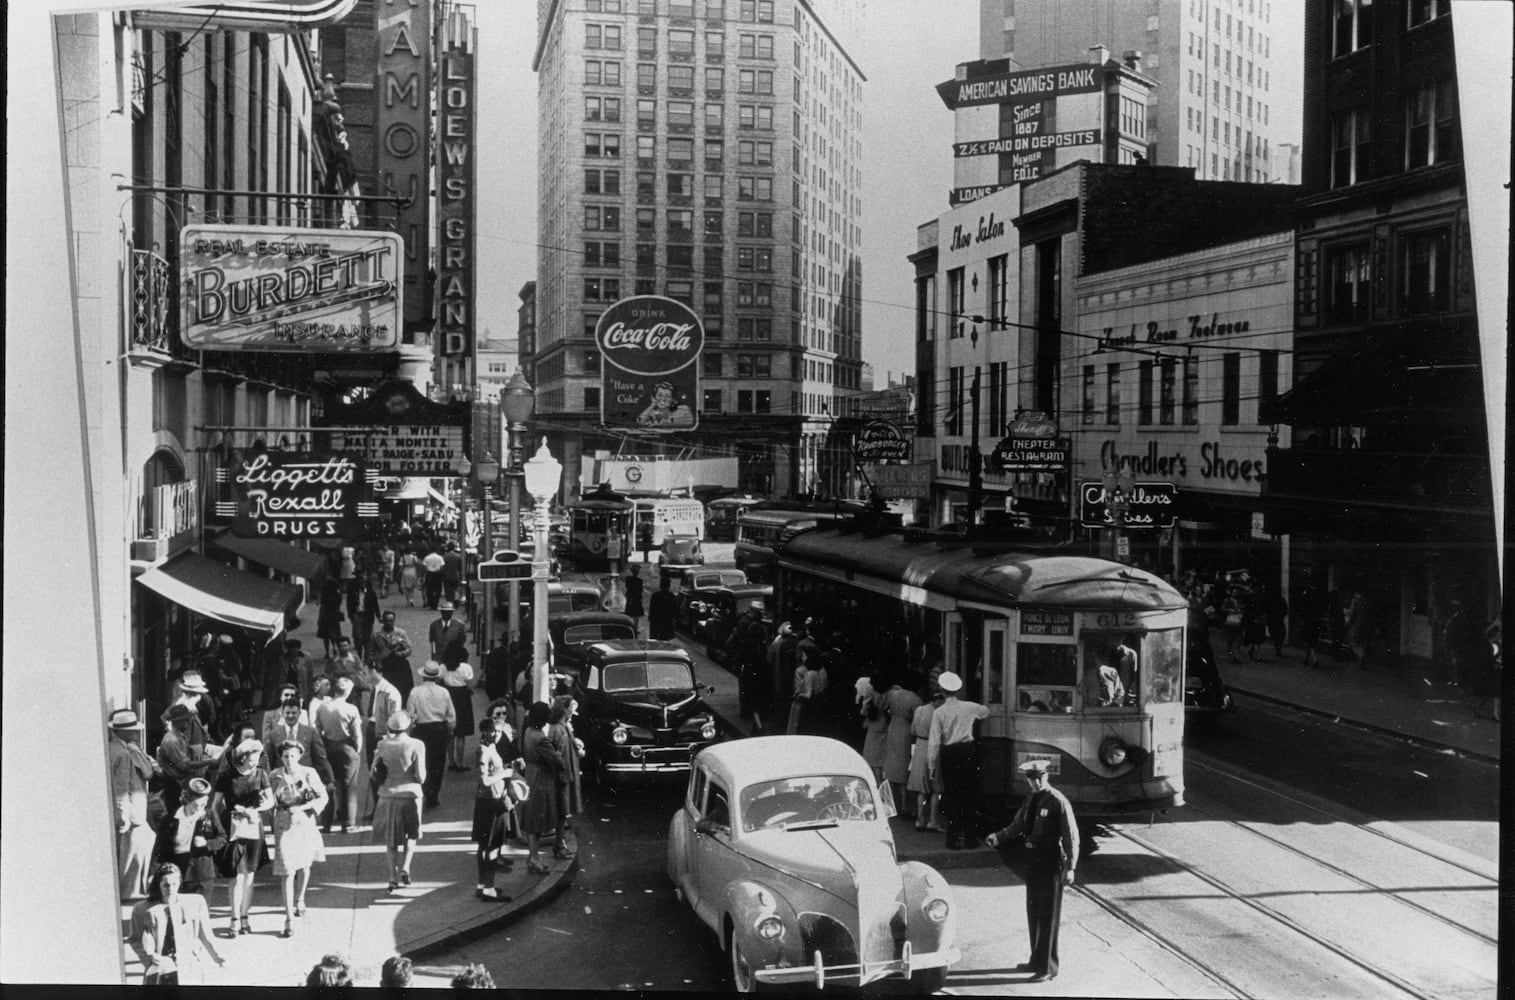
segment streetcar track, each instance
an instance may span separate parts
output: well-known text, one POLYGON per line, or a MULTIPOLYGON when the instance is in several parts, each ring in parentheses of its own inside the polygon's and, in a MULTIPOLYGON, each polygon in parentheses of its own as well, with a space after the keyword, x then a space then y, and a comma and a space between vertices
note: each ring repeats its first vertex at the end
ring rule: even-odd
MULTIPOLYGON (((1247 894, 1237 891, 1221 880, 1205 873, 1171 853, 1124 829, 1111 829, 1112 835, 1120 837, 1174 866, 1176 870, 1196 878, 1220 893, 1222 897, 1239 903, 1283 926, 1306 940, 1405 994, 1424 1000, 1437 1000, 1437 994, 1426 991, 1304 926, 1293 918, 1247 894)), ((1211 964, 1196 957, 1186 949, 1174 945, 1155 932, 1149 935, 1176 951, 1203 973, 1237 991, 1238 996, 1248 998, 1252 995, 1229 980, 1211 964)), ((1087 884, 1077 883, 1074 887, 1088 898, 1130 926, 1146 931, 1136 919, 1125 911, 1117 899, 1102 896, 1087 884)))
MULTIPOLYGON (((1350 825, 1359 830, 1380 838, 1407 850, 1498 886, 1498 878, 1479 868, 1436 852, 1384 829, 1367 824, 1356 818, 1341 815, 1321 805, 1290 794, 1270 784, 1265 784, 1233 772, 1202 763, 1189 754, 1186 758, 1186 766, 1206 771, 1268 794, 1294 805, 1311 811, 1334 822, 1350 825)), ((1205 812, 1203 808, 1191 804, 1185 808, 1205 812)), ((1273 840, 1265 834, 1246 828, 1258 836, 1273 840)))

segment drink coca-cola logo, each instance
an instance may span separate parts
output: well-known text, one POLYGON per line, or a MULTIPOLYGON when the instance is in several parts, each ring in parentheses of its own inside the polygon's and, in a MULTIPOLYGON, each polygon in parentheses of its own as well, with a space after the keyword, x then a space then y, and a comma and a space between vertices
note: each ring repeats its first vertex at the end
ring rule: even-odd
POLYGON ((700 318, 683 303, 660 296, 634 296, 613 304, 601 314, 596 327, 596 338, 604 359, 610 364, 626 372, 645 375, 664 375, 683 369, 697 360, 703 346, 704 334, 700 318))

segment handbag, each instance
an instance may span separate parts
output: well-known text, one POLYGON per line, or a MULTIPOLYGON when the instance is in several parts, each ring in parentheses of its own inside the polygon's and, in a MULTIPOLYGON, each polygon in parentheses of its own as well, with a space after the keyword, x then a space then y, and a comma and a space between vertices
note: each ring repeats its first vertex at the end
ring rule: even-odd
POLYGON ((255 840, 259 838, 260 832, 260 823, 255 819, 247 817, 241 813, 233 813, 229 836, 231 840, 255 840))
POLYGON ((512 805, 517 805, 528 800, 530 792, 530 786, 522 779, 518 777, 511 779, 504 783, 503 787, 512 805))

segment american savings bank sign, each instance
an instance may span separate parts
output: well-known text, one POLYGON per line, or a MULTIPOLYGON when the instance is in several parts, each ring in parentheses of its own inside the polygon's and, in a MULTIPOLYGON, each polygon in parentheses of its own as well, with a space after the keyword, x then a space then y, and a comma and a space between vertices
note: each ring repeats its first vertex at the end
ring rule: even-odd
POLYGON ((181 332, 186 345, 192 349, 303 352, 364 352, 397 350, 400 340, 402 245, 397 233, 211 225, 190 225, 181 230, 181 332))
POLYGON ((602 422, 608 427, 657 433, 692 429, 698 425, 699 387, 698 360, 703 348, 704 332, 699 316, 683 303, 660 296, 637 296, 616 302, 602 313, 596 325, 596 339, 602 355, 602 422))

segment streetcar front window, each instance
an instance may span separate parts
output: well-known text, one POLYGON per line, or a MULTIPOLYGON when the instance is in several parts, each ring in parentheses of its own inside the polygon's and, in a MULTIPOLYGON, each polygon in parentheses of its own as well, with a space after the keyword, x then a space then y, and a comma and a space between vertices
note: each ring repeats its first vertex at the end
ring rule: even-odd
POLYGON ((1184 649, 1181 628, 1149 631, 1144 637, 1141 682, 1146 703, 1150 705, 1183 702, 1184 649))
POLYGON ((1016 711, 1072 713, 1077 679, 1076 651, 1074 646, 1065 644, 1031 643, 1018 643, 1016 650, 1016 711))

